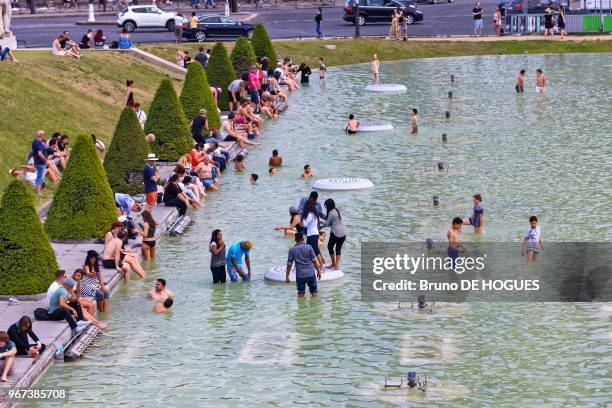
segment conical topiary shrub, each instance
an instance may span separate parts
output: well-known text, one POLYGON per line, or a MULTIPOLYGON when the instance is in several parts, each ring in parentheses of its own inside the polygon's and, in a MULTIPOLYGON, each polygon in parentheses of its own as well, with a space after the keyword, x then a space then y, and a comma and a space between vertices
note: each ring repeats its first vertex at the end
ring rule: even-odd
POLYGON ((246 37, 239 37, 236 41, 230 57, 235 72, 239 77, 244 73, 249 71, 252 65, 256 63, 256 58, 254 53, 253 48, 250 43, 246 37))
POLYGON ((122 112, 116 127, 111 143, 104 160, 104 167, 109 184, 114 192, 127 193, 133 195, 138 194, 143 192, 143 183, 138 181, 127 183, 130 173, 142 173, 146 157, 150 150, 148 143, 146 142, 144 132, 138 121, 135 111, 130 107, 126 107, 122 112))
POLYGON ((189 121, 198 115, 201 108, 205 108, 207 112, 208 123, 210 128, 220 129, 220 117, 214 96, 211 91, 205 72, 200 64, 190 64, 185 78, 182 91, 180 97, 180 101, 188 121, 189 121))
POLYGON ((268 33, 264 26, 261 24, 257 24, 253 31, 253 35, 251 40, 251 44, 253 48, 256 57, 261 58, 265 57, 269 58, 271 64, 275 64, 277 57, 272 42, 268 33))
POLYGON ((51 205, 45 224, 46 231, 51 239, 86 239, 102 237, 108 230, 111 224, 117 217, 114 196, 101 163, 96 153, 91 136, 87 135, 78 135, 69 160, 51 205))
POLYGON ((155 141, 150 144, 153 151, 161 160, 176 161, 183 155, 191 150, 193 143, 187 120, 183 111, 172 83, 169 79, 163 79, 155 95, 149 111, 149 115, 145 124, 145 133, 153 133, 155 136, 155 141))
POLYGON ((228 97, 228 86, 236 77, 234 70, 228 56, 225 46, 221 43, 216 43, 211 52, 210 58, 207 65, 206 72, 209 83, 219 87, 223 90, 219 100, 219 108, 225 111, 229 110, 228 97))
POLYGON ((18 295, 35 294, 45 292, 50 284, 54 279, 57 266, 55 255, 34 206, 34 198, 30 188, 23 181, 15 180, 6 188, 0 209, 0 295, 18 295))

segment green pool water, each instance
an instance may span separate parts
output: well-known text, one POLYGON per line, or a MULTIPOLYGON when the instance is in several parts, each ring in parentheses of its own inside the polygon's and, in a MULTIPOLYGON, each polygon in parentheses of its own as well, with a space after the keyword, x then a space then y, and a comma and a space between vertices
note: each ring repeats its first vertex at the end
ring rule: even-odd
POLYGON ((253 407, 266 406, 510 406, 606 406, 612 394, 610 304, 478 304, 440 305, 432 315, 397 309, 395 304, 367 303, 360 301, 360 241, 420 241, 430 237, 442 242, 452 217, 470 215, 472 194, 481 193, 486 210, 485 235, 477 237, 466 229, 461 239, 498 242, 519 240, 532 214, 539 216, 544 241, 611 241, 612 221, 610 214, 612 161, 610 107, 612 96, 612 54, 578 55, 507 56, 418 60, 382 64, 382 82, 406 84, 406 95, 372 95, 362 91, 371 76, 367 64, 329 70, 328 88, 322 91, 316 81, 291 96, 289 109, 278 122, 266 123, 261 145, 248 156, 246 175, 229 171, 223 176, 221 193, 209 195, 205 209, 191 213, 196 222, 185 236, 165 239, 159 246, 159 259, 148 265, 149 279, 123 286, 111 301, 110 328, 81 361, 54 365, 39 383, 45 387, 69 387, 71 403, 86 405, 253 407), (310 162, 317 177, 357 176, 370 178, 376 186, 368 191, 321 193, 320 198, 334 197, 349 230, 342 263, 345 279, 321 285, 319 299, 296 300, 295 286, 265 282, 264 271, 284 260, 291 243, 272 227, 289 222, 288 207, 309 193, 311 182, 299 178, 301 167, 310 162), (213 228, 221 228, 228 243, 244 239, 253 239, 252 261, 255 279, 247 284, 212 286, 207 246, 213 228), (166 278, 177 299, 171 315, 153 315, 145 295, 157 277, 166 278), (400 377, 413 367, 428 378, 429 392, 383 391, 384 376, 400 377), (391 121, 394 131, 348 137, 341 130, 350 112, 362 118, 391 121), (531 86, 519 97, 514 92, 514 81, 521 67, 528 70, 528 85, 533 83, 536 68, 542 68, 550 83, 545 95, 537 95, 531 86), (267 176, 267 160, 273 148, 279 149, 285 163, 276 177, 267 176), (410 108, 419 109, 420 134, 409 135, 410 108), (448 172, 430 170, 439 160, 449 164, 448 172), (259 173, 259 184, 249 185, 248 173, 259 173), (430 205, 432 194, 441 196, 439 209, 430 205), (448 133, 449 142, 441 143, 441 133, 448 133))

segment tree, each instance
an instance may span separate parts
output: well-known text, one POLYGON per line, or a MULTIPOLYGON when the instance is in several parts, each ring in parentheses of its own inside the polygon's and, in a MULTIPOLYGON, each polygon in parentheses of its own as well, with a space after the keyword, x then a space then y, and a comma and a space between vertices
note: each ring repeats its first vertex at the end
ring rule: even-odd
POLYGON ((183 155, 191 150, 193 143, 187 120, 178 99, 177 95, 173 86, 169 79, 164 79, 157 90, 150 108, 148 118, 145 124, 145 133, 153 133, 155 136, 155 140, 151 145, 152 150, 161 160, 176 161, 183 155))
POLYGON ((256 57, 260 58, 267 57, 272 65, 276 62, 277 56, 268 32, 262 24, 257 24, 253 31, 253 35, 251 40, 251 44, 255 53, 256 57))
POLYGON ((244 73, 249 71, 252 65, 256 64, 256 58, 252 47, 249 41, 246 37, 239 37, 236 41, 233 49, 231 55, 231 59, 234 70, 237 75, 240 76, 244 73))
POLYGON ((126 193, 131 195, 138 194, 143 192, 143 183, 136 181, 128 183, 127 180, 131 173, 142 174, 142 172, 146 157, 150 150, 149 146, 145 139, 144 131, 139 123, 134 109, 130 107, 126 107, 122 112, 118 122, 109 148, 106 154, 104 162, 104 167, 109 184, 114 192, 126 193))
POLYGON ((55 277, 55 272, 58 268, 55 255, 34 206, 34 198, 30 187, 20 180, 15 180, 6 188, 0 209, 0 295, 17 295, 36 294, 45 292, 55 277))
POLYGON ((78 135, 67 165, 50 208, 45 224, 46 231, 52 239, 77 239, 81 240, 102 237, 109 229, 112 222, 117 219, 114 196, 109 184, 103 167, 97 155, 91 136, 87 135, 78 135))
POLYGON ((222 93, 219 100, 219 106, 221 110, 229 110, 228 99, 228 87, 231 82, 236 79, 236 75, 228 56, 226 48, 222 43, 216 43, 211 52, 209 62, 208 60, 206 71, 209 83, 216 85, 222 89, 222 93))
POLYGON ((206 108, 209 127, 219 129, 221 124, 220 117, 215 98, 211 91, 207 78, 206 73, 199 63, 193 63, 189 65, 180 97, 180 101, 186 116, 188 120, 192 119, 198 115, 201 108, 206 108))

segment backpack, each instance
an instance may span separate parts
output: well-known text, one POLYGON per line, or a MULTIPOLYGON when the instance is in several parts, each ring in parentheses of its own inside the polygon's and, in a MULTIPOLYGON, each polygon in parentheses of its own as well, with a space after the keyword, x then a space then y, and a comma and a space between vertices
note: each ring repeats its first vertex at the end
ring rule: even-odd
POLYGON ((34 311, 34 315, 35 319, 41 321, 48 320, 48 310, 43 308, 36 308, 34 311))

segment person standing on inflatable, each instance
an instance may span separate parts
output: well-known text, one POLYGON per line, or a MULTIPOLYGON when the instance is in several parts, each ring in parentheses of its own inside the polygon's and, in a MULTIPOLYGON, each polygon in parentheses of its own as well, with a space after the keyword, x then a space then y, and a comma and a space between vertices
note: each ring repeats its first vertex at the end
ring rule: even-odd
POLYGON ((231 282, 237 282, 239 275, 243 281, 250 281, 251 277, 250 252, 253 246, 252 241, 239 241, 230 246, 228 251, 226 260, 227 262, 227 272, 230 277, 231 282), (243 255, 247 268, 247 272, 245 273, 242 263, 243 255))
POLYGON ((380 78, 379 77, 380 61, 377 56, 377 54, 374 54, 372 60, 371 67, 373 78, 374 84, 378 85, 379 83, 380 78))
POLYGON ((303 298, 305 295, 305 289, 307 284, 312 297, 316 297, 318 293, 317 284, 317 279, 321 279, 321 266, 317 261, 317 257, 312 247, 304 242, 304 235, 299 231, 295 236, 295 240, 296 244, 289 250, 286 268, 285 278, 285 282, 289 283, 289 277, 292 266, 295 262, 296 285, 298 293, 298 298, 303 298))

